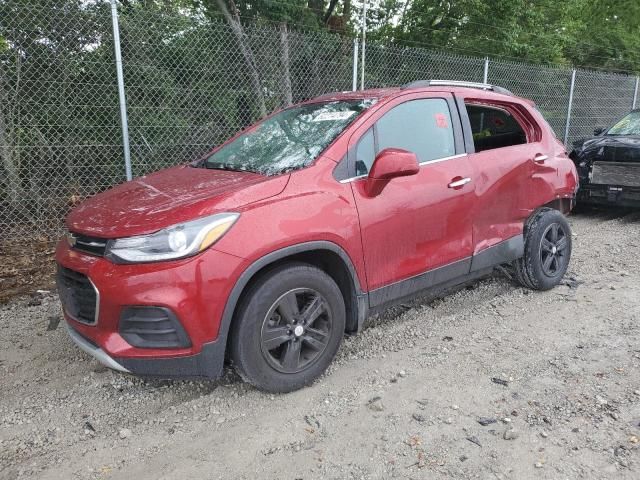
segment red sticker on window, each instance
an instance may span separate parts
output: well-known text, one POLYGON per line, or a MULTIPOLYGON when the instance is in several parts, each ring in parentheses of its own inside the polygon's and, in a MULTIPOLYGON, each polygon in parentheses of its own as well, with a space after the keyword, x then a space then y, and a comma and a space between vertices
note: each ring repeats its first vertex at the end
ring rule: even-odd
POLYGON ((442 113, 436 113, 435 116, 436 123, 437 127, 442 128, 447 128, 448 126, 448 120, 446 115, 442 113))

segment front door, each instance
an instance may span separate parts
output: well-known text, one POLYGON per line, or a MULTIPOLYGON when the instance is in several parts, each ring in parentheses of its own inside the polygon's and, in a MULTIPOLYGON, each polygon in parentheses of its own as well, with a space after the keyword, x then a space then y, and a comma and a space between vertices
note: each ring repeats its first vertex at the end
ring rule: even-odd
POLYGON ((461 152, 461 144, 458 129, 460 124, 459 119, 449 100, 450 93, 434 93, 407 100, 396 100, 397 104, 354 134, 351 142, 356 161, 357 173, 364 176, 351 182, 359 215, 366 272, 372 307, 468 273, 473 246, 471 210, 474 194, 472 169, 465 154, 461 152), (366 187, 366 175, 379 151, 390 147, 400 148, 415 153, 420 163, 419 174, 392 179, 377 196, 369 196, 366 187))

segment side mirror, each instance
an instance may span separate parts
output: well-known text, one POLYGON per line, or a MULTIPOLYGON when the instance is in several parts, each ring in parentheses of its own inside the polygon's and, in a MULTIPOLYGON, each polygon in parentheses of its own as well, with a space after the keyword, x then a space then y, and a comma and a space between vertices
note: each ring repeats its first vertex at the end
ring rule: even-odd
POLYGON ((596 135, 597 136, 602 134, 606 129, 607 128, 600 126, 598 126, 594 128, 594 135, 596 135))
POLYGON ((394 178, 414 175, 418 173, 420 169, 417 158, 415 154, 406 150, 395 148, 387 148, 378 153, 374 161, 368 176, 366 186, 368 196, 375 196, 379 194, 390 180, 394 178))

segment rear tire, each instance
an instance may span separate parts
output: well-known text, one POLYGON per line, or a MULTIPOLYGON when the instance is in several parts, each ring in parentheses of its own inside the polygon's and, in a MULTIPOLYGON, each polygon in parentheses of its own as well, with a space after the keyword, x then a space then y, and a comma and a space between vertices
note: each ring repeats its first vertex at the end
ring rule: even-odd
POLYGON ((278 267, 257 280, 247 293, 235 319, 230 341, 231 360, 241 377, 256 387, 267 392, 280 393, 296 390, 311 383, 325 372, 337 352, 345 330, 346 317, 344 300, 341 291, 332 278, 323 271, 311 265, 296 263, 278 267))
POLYGON ((544 208, 534 213, 525 226, 524 237, 524 256, 513 263, 516 274, 516 278, 520 284, 528 288, 539 290, 548 290, 559 284, 567 270, 570 260, 572 248, 572 237, 570 227, 565 217, 561 212, 548 208, 544 208))

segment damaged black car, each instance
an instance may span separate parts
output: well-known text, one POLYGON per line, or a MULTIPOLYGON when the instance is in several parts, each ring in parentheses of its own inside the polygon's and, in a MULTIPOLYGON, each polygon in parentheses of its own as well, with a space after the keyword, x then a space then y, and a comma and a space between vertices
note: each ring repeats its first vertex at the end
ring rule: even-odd
POLYGON ((576 165, 579 176, 579 188, 577 198, 578 203, 606 205, 614 205, 626 207, 640 207, 640 109, 632 111, 608 129, 602 128, 595 128, 594 137, 575 142, 570 157, 576 165))

